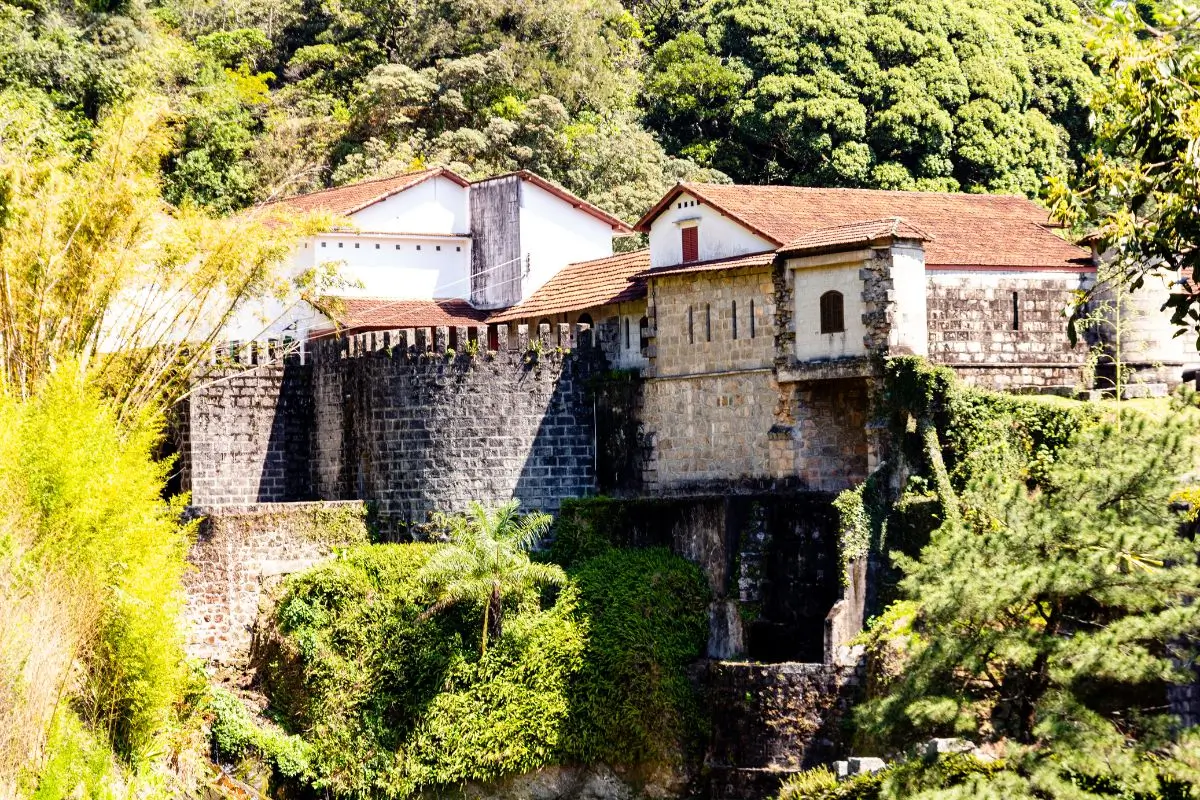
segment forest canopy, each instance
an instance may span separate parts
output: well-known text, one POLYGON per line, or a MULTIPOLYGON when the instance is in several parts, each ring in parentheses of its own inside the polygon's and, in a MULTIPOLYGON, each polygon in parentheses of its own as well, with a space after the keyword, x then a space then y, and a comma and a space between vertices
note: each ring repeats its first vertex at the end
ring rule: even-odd
POLYGON ((1044 176, 1068 174, 1087 142, 1085 101, 1093 83, 1079 10, 1068 0, 940 0, 930 3, 853 0, 712 0, 706 3, 591 0, 412 2, 269 0, 263 3, 165 0, 148 4, 0 3, 0 137, 36 136, 46 148, 86 148, 104 110, 141 91, 171 98, 173 145, 163 157, 163 195, 172 204, 196 203, 225 214, 268 197, 439 164, 475 178, 517 168, 530 168, 631 220, 678 179, 1038 193, 1044 176), (53 125, 23 126, 32 108, 53 116, 53 125))

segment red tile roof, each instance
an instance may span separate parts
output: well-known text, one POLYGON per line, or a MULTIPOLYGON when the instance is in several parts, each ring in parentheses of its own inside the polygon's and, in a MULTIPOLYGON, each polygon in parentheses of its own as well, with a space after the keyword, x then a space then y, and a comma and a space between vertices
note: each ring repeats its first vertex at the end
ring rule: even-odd
POLYGON ((631 234, 635 231, 620 219, 570 192, 562 187, 529 170, 519 170, 509 173, 491 177, 472 182, 473 185, 493 180, 514 176, 534 184, 568 203, 574 207, 591 215, 610 225, 615 232, 623 234, 631 234))
POLYGON ((632 279, 650 266, 648 249, 643 249, 594 260, 574 263, 564 268, 522 303, 494 315, 489 321, 502 322, 531 317, 556 314, 642 298, 646 293, 644 281, 632 279))
POLYGON ((467 181, 448 169, 442 168, 433 168, 375 180, 370 180, 296 196, 262 204, 260 208, 284 208, 297 213, 325 212, 341 216, 348 216, 398 193, 430 179, 441 176, 464 187, 469 185, 467 181))
POLYGON ((646 232, 651 222, 681 193, 687 193, 779 247, 813 230, 843 224, 847 221, 899 216, 933 236, 925 248, 927 265, 935 267, 975 266, 1055 268, 1076 270, 1091 267, 1090 254, 1057 236, 1049 227, 1047 211, 1026 198, 1018 196, 874 190, 680 183, 664 196, 634 227, 646 232))
POLYGON ((658 268, 649 270, 641 274, 641 278, 648 278, 697 272, 719 271, 750 267, 759 267, 768 265, 772 263, 776 255, 775 251, 765 251, 757 253, 689 263, 658 268))
POLYGON ((342 328, 357 330, 386 330, 404 328, 450 326, 466 326, 485 324, 489 312, 473 308, 465 299, 416 300, 399 300, 379 298, 359 298, 343 297, 334 299, 341 305, 336 321, 342 328))
POLYGON ((835 226, 815 229, 791 241, 779 249, 780 254, 795 255, 803 253, 812 253, 852 246, 867 245, 877 241, 899 239, 929 242, 934 238, 922 230, 899 217, 859 221, 835 226))

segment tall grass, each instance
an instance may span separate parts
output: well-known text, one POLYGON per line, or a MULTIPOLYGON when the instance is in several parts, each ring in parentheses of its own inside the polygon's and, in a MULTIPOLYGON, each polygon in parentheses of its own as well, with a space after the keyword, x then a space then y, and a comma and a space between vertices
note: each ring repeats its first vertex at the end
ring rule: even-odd
POLYGON ((53 752, 54 731, 80 729, 108 747, 115 758, 137 769, 162 751, 175 724, 175 711, 188 680, 178 619, 185 551, 191 531, 179 522, 180 505, 160 499, 169 463, 155 462, 151 454, 161 431, 160 420, 149 416, 119 424, 115 410, 69 368, 57 371, 30 400, 19 401, 0 392, 0 797, 34 790, 47 763, 70 769, 69 754, 53 752))

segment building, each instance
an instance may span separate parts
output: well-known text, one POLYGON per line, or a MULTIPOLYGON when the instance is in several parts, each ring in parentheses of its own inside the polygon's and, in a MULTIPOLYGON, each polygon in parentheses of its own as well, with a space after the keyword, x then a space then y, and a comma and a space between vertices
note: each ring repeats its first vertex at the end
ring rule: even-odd
POLYGON ((327 213, 350 223, 301 241, 285 272, 289 280, 322 265, 336 266, 342 285, 333 290, 323 305, 335 320, 303 303, 293 305, 269 300, 244 309, 227 331, 234 340, 289 336, 302 340, 315 331, 339 328, 356 330, 482 322, 481 310, 507 307, 528 297, 571 260, 611 255, 613 236, 632 232, 619 219, 531 172, 520 171, 471 183, 448 169, 435 168, 325 190, 260 205, 259 212, 327 213))

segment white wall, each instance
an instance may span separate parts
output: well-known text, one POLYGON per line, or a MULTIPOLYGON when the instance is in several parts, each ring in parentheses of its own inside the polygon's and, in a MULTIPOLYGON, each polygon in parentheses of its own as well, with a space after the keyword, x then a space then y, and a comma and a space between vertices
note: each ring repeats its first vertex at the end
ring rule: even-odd
POLYGON ((555 195, 528 181, 523 180, 521 190, 520 227, 520 241, 523 256, 528 255, 529 271, 522 284, 521 300, 526 299, 565 266, 570 263, 601 258, 611 255, 613 231, 610 224, 573 206, 555 195))
POLYGON ((795 344, 795 355, 798 360, 826 359, 865 355, 867 351, 864 342, 866 328, 862 321, 865 305, 862 298, 863 284, 858 272, 865 264, 860 255, 856 260, 847 262, 806 265, 806 259, 790 259, 787 263, 793 279, 795 344), (820 334, 820 296, 831 289, 843 294, 844 333, 820 334))
POLYGON ((892 258, 892 280, 896 307, 888 344, 893 348, 905 348, 915 355, 928 356, 927 289, 925 270, 925 256, 923 248, 918 245, 895 245, 891 248, 892 258))
POLYGON ((444 177, 439 176, 424 181, 389 198, 366 208, 350 217, 358 228, 363 231, 414 233, 462 234, 469 233, 468 189, 444 177))
POLYGON ((695 198, 685 193, 676 197, 669 206, 652 222, 649 234, 650 259, 652 268, 675 265, 682 262, 682 236, 679 221, 698 220, 698 258, 702 261, 773 250, 776 246, 751 232, 695 198))
POLYGON ((312 245, 316 249, 318 262, 344 261, 339 275, 348 280, 361 282, 361 288, 338 290, 338 294, 350 296, 416 299, 469 298, 470 242, 465 238, 418 236, 389 236, 345 233, 318 235, 312 245))

